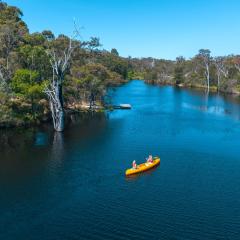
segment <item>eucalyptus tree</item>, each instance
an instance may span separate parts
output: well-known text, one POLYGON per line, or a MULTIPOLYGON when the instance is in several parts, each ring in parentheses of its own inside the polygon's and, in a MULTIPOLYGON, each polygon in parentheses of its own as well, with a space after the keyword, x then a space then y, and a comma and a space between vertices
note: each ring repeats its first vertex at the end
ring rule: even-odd
POLYGON ((5 66, 7 71, 8 69, 9 71, 9 60, 10 54, 14 48, 16 44, 17 40, 16 36, 15 35, 12 27, 8 25, 4 25, 0 27, 0 39, 1 49, 0 49, 2 57, 6 60, 5 66))
POLYGON ((81 99, 89 102, 89 109, 93 111, 97 100, 101 101, 104 96, 105 95, 107 86, 113 84, 113 83, 112 79, 117 76, 113 76, 113 73, 107 69, 107 68, 100 64, 96 64, 90 63, 92 64, 88 64, 81 67, 75 67, 71 69, 71 75, 73 76, 73 80, 74 88, 79 90, 77 91, 80 92, 82 88, 84 93, 85 99, 81 99))
POLYGON ((15 67, 12 65, 16 65, 16 58, 12 57, 15 56, 15 51, 21 40, 23 35, 28 32, 27 26, 26 26, 25 22, 21 19, 23 15, 20 9, 16 7, 10 6, 7 3, 0 1, 0 85, 1 89, 6 93, 9 89, 8 84, 12 76, 15 67), (10 61, 11 57, 13 59, 10 61))
POLYGON ((174 70, 174 76, 175 84, 179 85, 180 84, 184 82, 184 67, 185 61, 186 61, 184 57, 180 56, 176 58, 174 70))
POLYGON ((51 41, 55 39, 55 37, 53 33, 51 33, 53 32, 49 30, 46 30, 42 31, 42 33, 43 37, 44 36, 47 41, 51 41))
POLYGON ((198 57, 202 60, 203 66, 205 69, 205 75, 207 83, 207 89, 209 93, 210 83, 210 73, 211 57, 211 51, 208 49, 200 49, 198 55, 198 57))
POLYGON ((50 78, 52 73, 52 71, 51 67, 49 63, 49 56, 47 55, 45 47, 40 45, 38 46, 32 46, 28 44, 21 46, 18 49, 18 60, 22 67, 22 68, 27 69, 28 69, 39 72, 40 80, 45 80, 50 78))
POLYGON ((9 61, 11 53, 19 44, 24 34, 26 34, 28 31, 27 27, 25 23, 21 18, 22 18, 23 14, 19 8, 15 7, 9 6, 5 3, 0 1, 0 58, 6 59, 5 60, 5 68, 8 72, 9 71, 10 65, 10 61, 9 61))

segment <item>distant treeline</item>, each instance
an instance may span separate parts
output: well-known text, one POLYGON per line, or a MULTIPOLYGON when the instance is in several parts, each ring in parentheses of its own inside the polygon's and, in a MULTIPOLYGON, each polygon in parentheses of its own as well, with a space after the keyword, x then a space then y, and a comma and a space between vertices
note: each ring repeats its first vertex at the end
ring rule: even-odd
POLYGON ((216 57, 212 57, 210 50, 206 49, 201 49, 197 55, 192 58, 188 60, 181 56, 174 61, 163 60, 153 59, 145 59, 146 65, 147 66, 144 71, 144 78, 148 83, 157 84, 166 84, 190 87, 204 88, 208 91, 217 91, 225 93, 236 94, 240 94, 240 56, 236 55, 222 56, 216 57))
MULTIPOLYGON (((13 126, 45 121, 51 117, 51 103, 49 99, 50 91, 46 94, 47 87, 55 80, 58 84, 53 95, 57 92, 60 105, 60 109, 74 109, 91 108, 96 105, 103 106, 103 100, 108 86, 116 86, 132 79, 144 79, 147 83, 179 85, 191 87, 203 87, 209 90, 214 89, 222 92, 235 93, 240 92, 240 56, 229 56, 212 58, 209 50, 202 49, 196 56, 189 60, 179 57, 174 61, 146 58, 139 59, 130 57, 124 58, 119 56, 118 51, 114 48, 110 51, 103 50, 98 38, 93 37, 86 41, 80 41, 64 35, 55 36, 50 30, 34 33, 30 33, 26 23, 22 19, 23 14, 21 10, 0 0, 0 126, 13 126)), ((55 112, 59 112, 56 107, 55 112)))

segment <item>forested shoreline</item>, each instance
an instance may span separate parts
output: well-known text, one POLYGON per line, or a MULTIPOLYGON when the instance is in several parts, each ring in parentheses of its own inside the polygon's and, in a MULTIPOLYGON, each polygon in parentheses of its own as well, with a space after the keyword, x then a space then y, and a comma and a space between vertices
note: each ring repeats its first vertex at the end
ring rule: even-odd
POLYGON ((77 40, 78 30, 76 26, 71 37, 63 35, 56 36, 49 30, 30 34, 27 24, 22 20, 23 14, 19 8, 0 1, 0 127, 21 126, 41 123, 50 120, 60 111, 67 111, 94 110, 104 109, 104 98, 108 87, 117 86, 133 79, 141 79, 152 84, 167 84, 190 87, 200 87, 208 91, 212 90, 227 93, 240 94, 240 56, 231 55, 222 57, 212 57, 209 49, 201 49, 198 54, 191 59, 187 59, 179 56, 175 61, 150 58, 126 58, 119 56, 118 51, 114 48, 110 51, 104 50, 98 37, 93 37, 86 41, 77 40), (53 105, 58 99, 60 108, 53 105), (57 92, 58 98, 54 97, 57 92))
MULTIPOLYGON (((102 106, 107 87, 114 86, 127 82, 128 76, 129 62, 120 56, 115 48, 111 52, 101 49, 101 44, 98 38, 93 37, 87 41, 80 41, 75 37, 70 37, 63 35, 55 36, 51 31, 47 30, 37 33, 30 33, 26 23, 22 19, 23 14, 19 8, 11 6, 4 2, 0 2, 0 126, 19 126, 48 121, 51 117, 49 103, 50 101, 48 93, 52 81, 57 77, 61 79, 60 83, 63 97, 62 97, 64 109, 73 110, 78 110, 91 108, 93 110, 102 106)), ((73 34, 77 35, 78 29, 74 28, 73 34)))
POLYGON ((240 95, 240 55, 233 55, 213 57, 211 55, 211 51, 208 49, 200 49, 198 53, 194 57, 190 59, 185 59, 183 56, 177 57, 175 61, 160 60, 156 60, 152 59, 152 66, 150 70, 146 70, 145 76, 146 82, 153 84, 163 84, 176 85, 181 87, 200 88, 204 89, 206 92, 213 91, 217 91, 223 93, 240 95))

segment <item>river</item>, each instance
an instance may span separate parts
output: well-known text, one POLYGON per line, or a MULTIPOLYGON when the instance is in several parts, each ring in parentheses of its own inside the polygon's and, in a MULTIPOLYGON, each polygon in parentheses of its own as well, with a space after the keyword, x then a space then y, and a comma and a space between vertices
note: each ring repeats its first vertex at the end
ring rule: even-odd
POLYGON ((78 239, 221 239, 239 239, 240 225, 240 102, 234 98, 211 93, 207 95, 202 92, 165 86, 163 87, 147 85, 143 82, 135 80, 109 92, 113 104, 128 103, 132 105, 132 110, 117 110, 105 113, 79 117, 74 116, 63 134, 55 134, 50 126, 43 126, 39 128, 24 130, 0 130, 0 239, 8 240, 43 239, 71 240, 78 239), (139 163, 144 161, 148 154, 161 156, 161 164, 156 169, 132 178, 125 178, 124 173, 134 159, 139 163))

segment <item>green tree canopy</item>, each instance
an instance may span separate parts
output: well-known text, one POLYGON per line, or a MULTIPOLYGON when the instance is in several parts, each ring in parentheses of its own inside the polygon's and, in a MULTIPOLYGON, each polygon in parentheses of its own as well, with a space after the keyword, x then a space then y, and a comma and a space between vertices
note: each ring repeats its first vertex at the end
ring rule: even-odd
POLYGON ((24 96, 28 99, 43 97, 43 94, 44 82, 41 82, 39 78, 39 73, 36 71, 31 71, 27 69, 21 69, 17 70, 13 77, 11 85, 15 93, 24 96))

